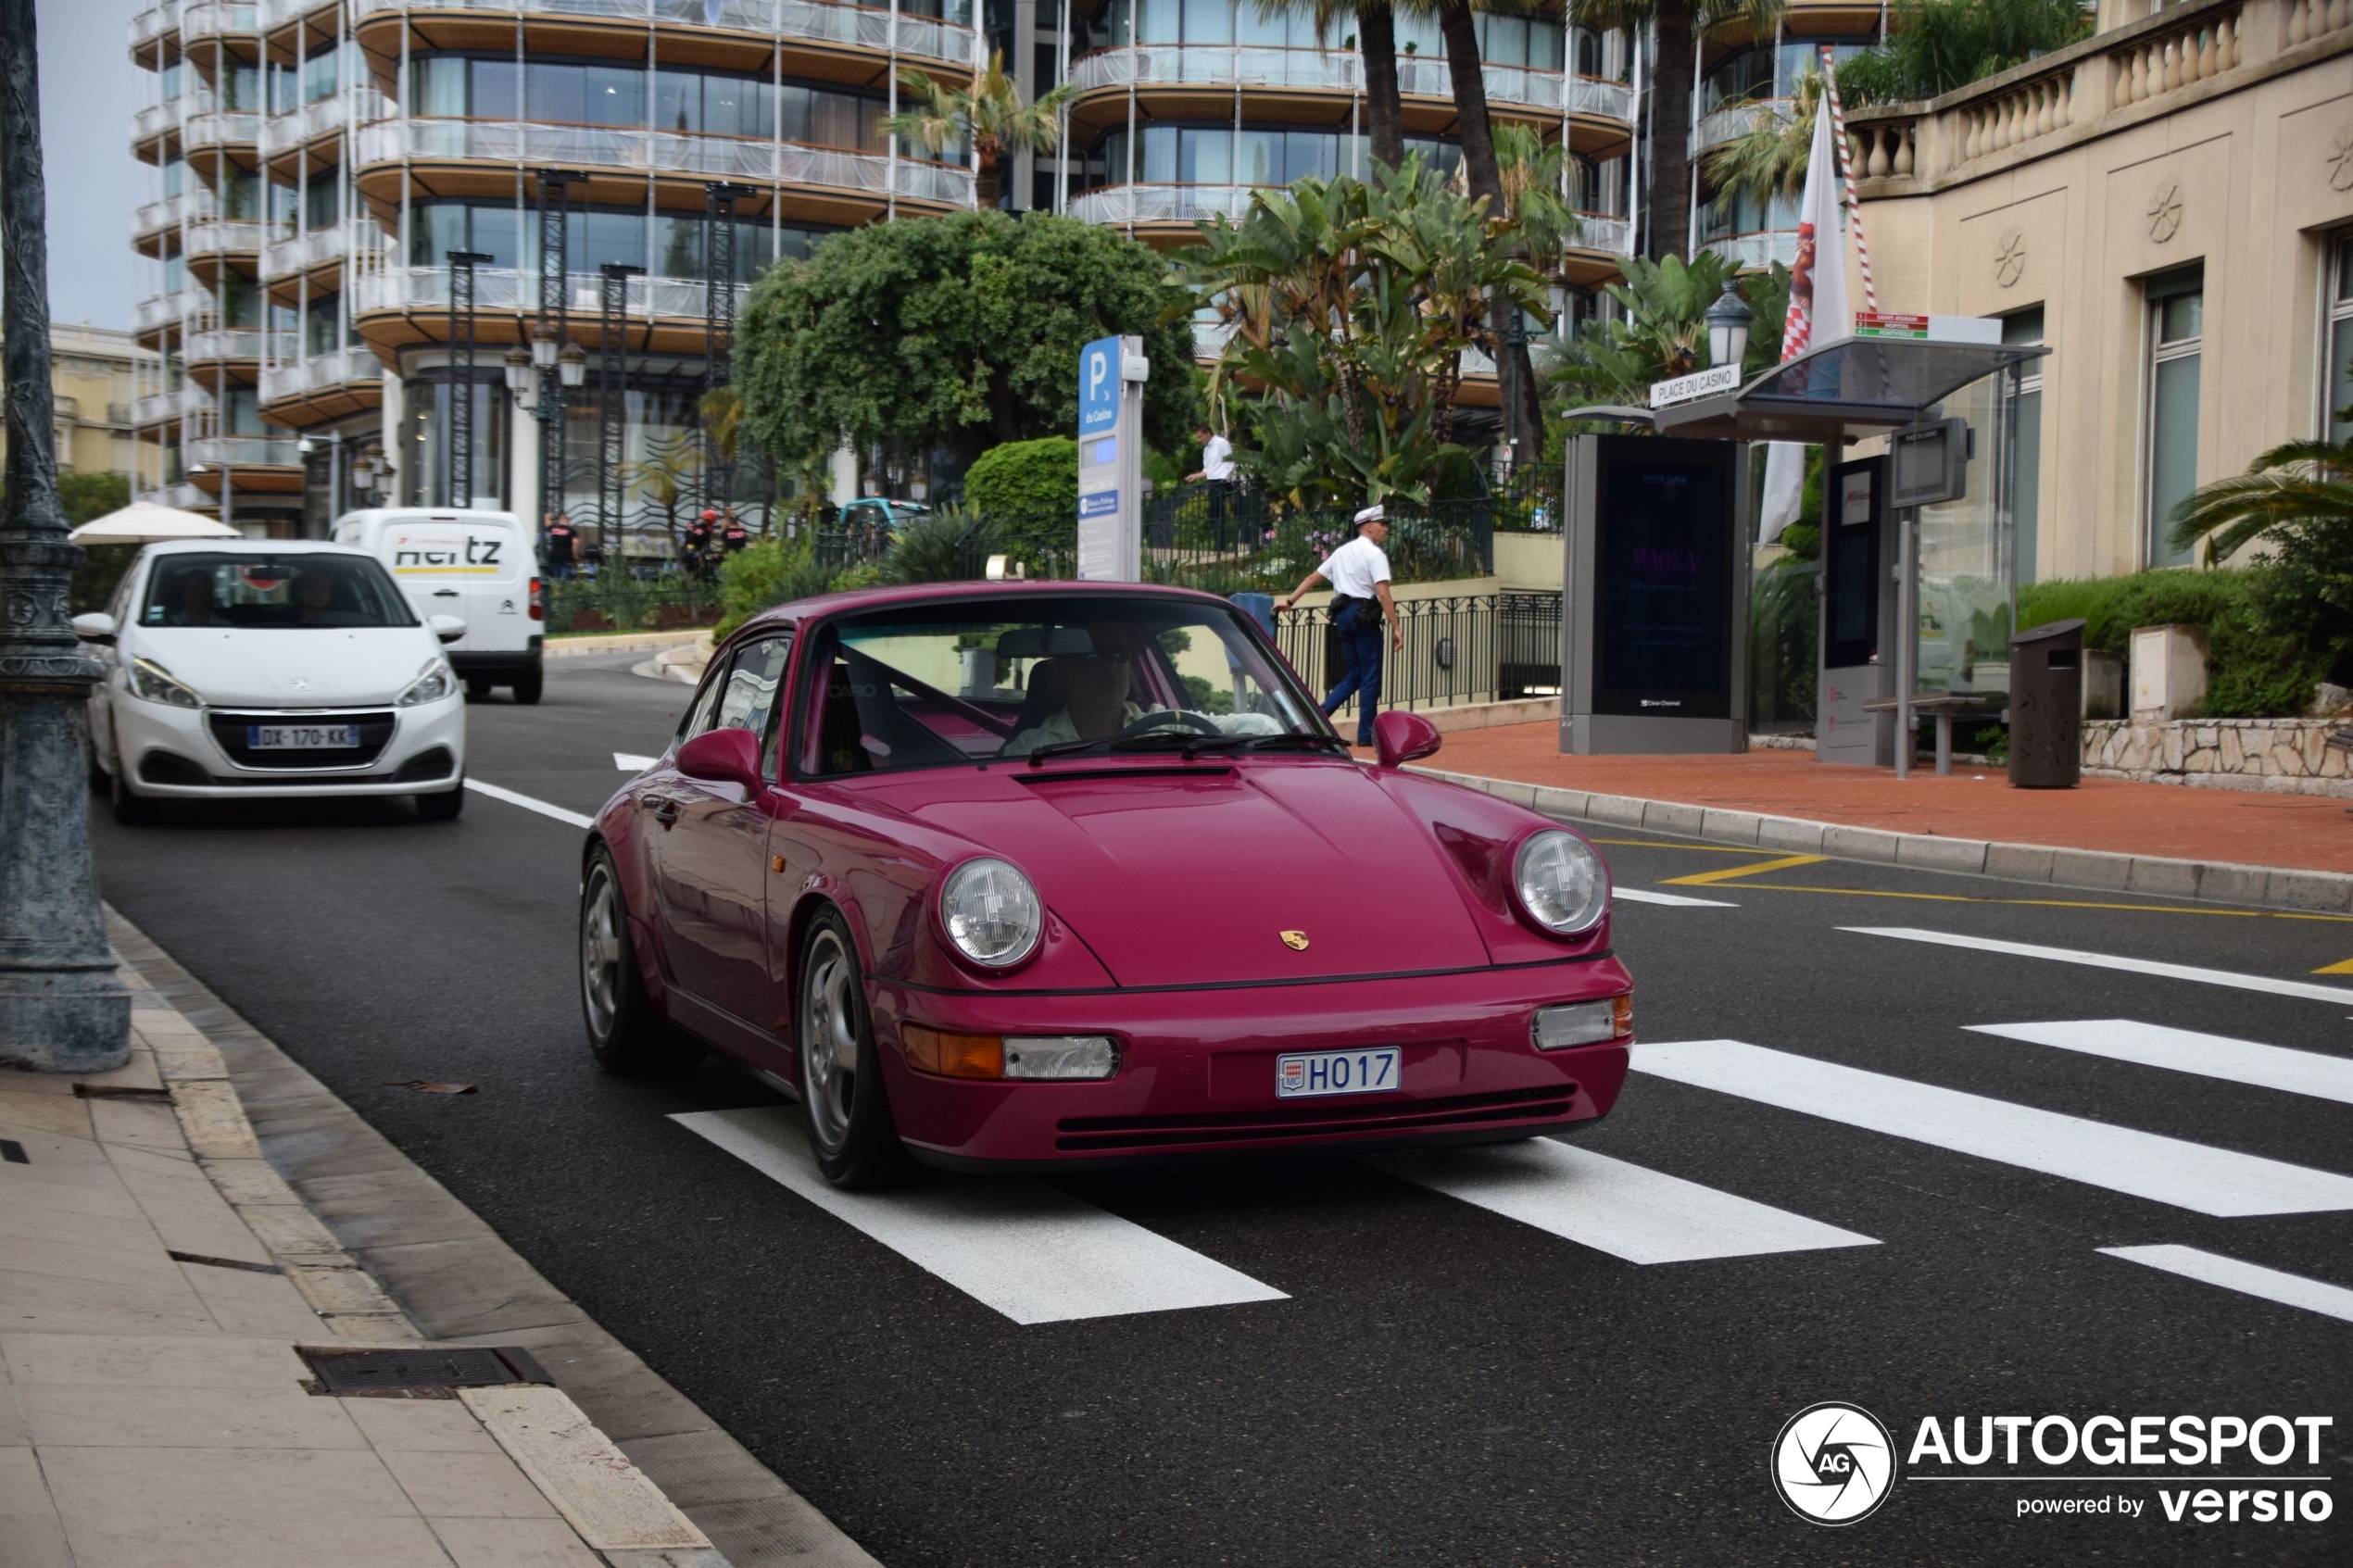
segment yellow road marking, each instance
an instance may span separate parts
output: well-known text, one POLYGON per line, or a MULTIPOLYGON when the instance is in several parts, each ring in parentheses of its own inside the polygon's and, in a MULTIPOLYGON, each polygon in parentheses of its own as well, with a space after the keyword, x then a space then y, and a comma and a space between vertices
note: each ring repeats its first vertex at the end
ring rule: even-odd
POLYGON ((1766 872, 1780 871, 1825 861, 1828 858, 1820 855, 1796 854, 1746 865, 1667 879, 1661 884, 1712 884, 1766 872))
POLYGON ((2353 958, 2317 969, 2310 972, 2318 974, 2353 974, 2353 958))
POLYGON ((1672 841, 1632 840, 1590 836, 1590 842, 1605 846, 1653 847, 1729 855, 1751 855, 1756 852, 1755 847, 1721 846, 1672 841))
MULTIPOLYGON (((1786 891, 1915 900, 2117 910, 2133 912, 2160 912, 2211 916, 2353 923, 2353 916, 2307 912, 2246 909, 2064 899, 2001 898, 1949 894, 1749 883, 1743 890, 1786 891)), ((2353 960, 2334 968, 2335 972, 2353 973, 2353 960)))

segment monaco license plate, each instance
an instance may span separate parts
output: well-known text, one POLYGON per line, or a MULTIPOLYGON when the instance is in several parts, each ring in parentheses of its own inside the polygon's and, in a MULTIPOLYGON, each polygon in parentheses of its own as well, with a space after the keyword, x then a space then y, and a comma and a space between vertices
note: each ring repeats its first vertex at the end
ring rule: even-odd
POLYGON ((361 744, 357 725, 251 725, 247 731, 248 749, 318 749, 356 748, 361 744))
POLYGON ((1283 1098, 1393 1091, 1399 1087, 1400 1052, 1396 1047, 1366 1049, 1282 1054, 1277 1058, 1277 1096, 1283 1098))

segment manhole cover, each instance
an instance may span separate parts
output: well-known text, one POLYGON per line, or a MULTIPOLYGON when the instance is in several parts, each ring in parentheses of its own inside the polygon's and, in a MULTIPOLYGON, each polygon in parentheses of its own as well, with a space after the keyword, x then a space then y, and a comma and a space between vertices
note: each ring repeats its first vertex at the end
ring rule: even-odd
POLYGON ((317 1374, 317 1392, 323 1394, 411 1396, 417 1391, 498 1386, 519 1383, 548 1384, 553 1383, 529 1352, 518 1347, 482 1348, 456 1347, 353 1350, 308 1348, 298 1351, 317 1374))

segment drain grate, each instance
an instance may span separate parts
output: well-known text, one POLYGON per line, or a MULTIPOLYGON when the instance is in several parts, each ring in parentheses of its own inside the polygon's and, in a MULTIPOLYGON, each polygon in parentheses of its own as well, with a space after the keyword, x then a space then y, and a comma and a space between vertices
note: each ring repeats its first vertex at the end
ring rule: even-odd
POLYGON ((300 1347, 298 1352, 316 1374, 312 1392, 325 1395, 406 1398, 447 1397, 447 1390, 522 1383, 549 1384, 553 1382, 528 1351, 519 1347, 417 1347, 388 1349, 353 1349, 300 1347))

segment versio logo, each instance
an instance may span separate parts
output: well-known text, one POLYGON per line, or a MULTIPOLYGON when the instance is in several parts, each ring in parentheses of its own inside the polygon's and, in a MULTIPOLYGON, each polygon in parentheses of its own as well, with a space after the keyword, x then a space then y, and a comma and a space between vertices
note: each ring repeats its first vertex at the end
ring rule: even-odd
POLYGON ((1781 1498, 1793 1512, 1813 1523, 1836 1526, 1854 1523, 1875 1512, 1891 1489, 1895 1472, 1893 1442, 1885 1427, 1866 1411, 1847 1403, 1828 1400, 1802 1411, 1784 1425, 1775 1442, 1771 1460, 1773 1481, 1781 1498))

